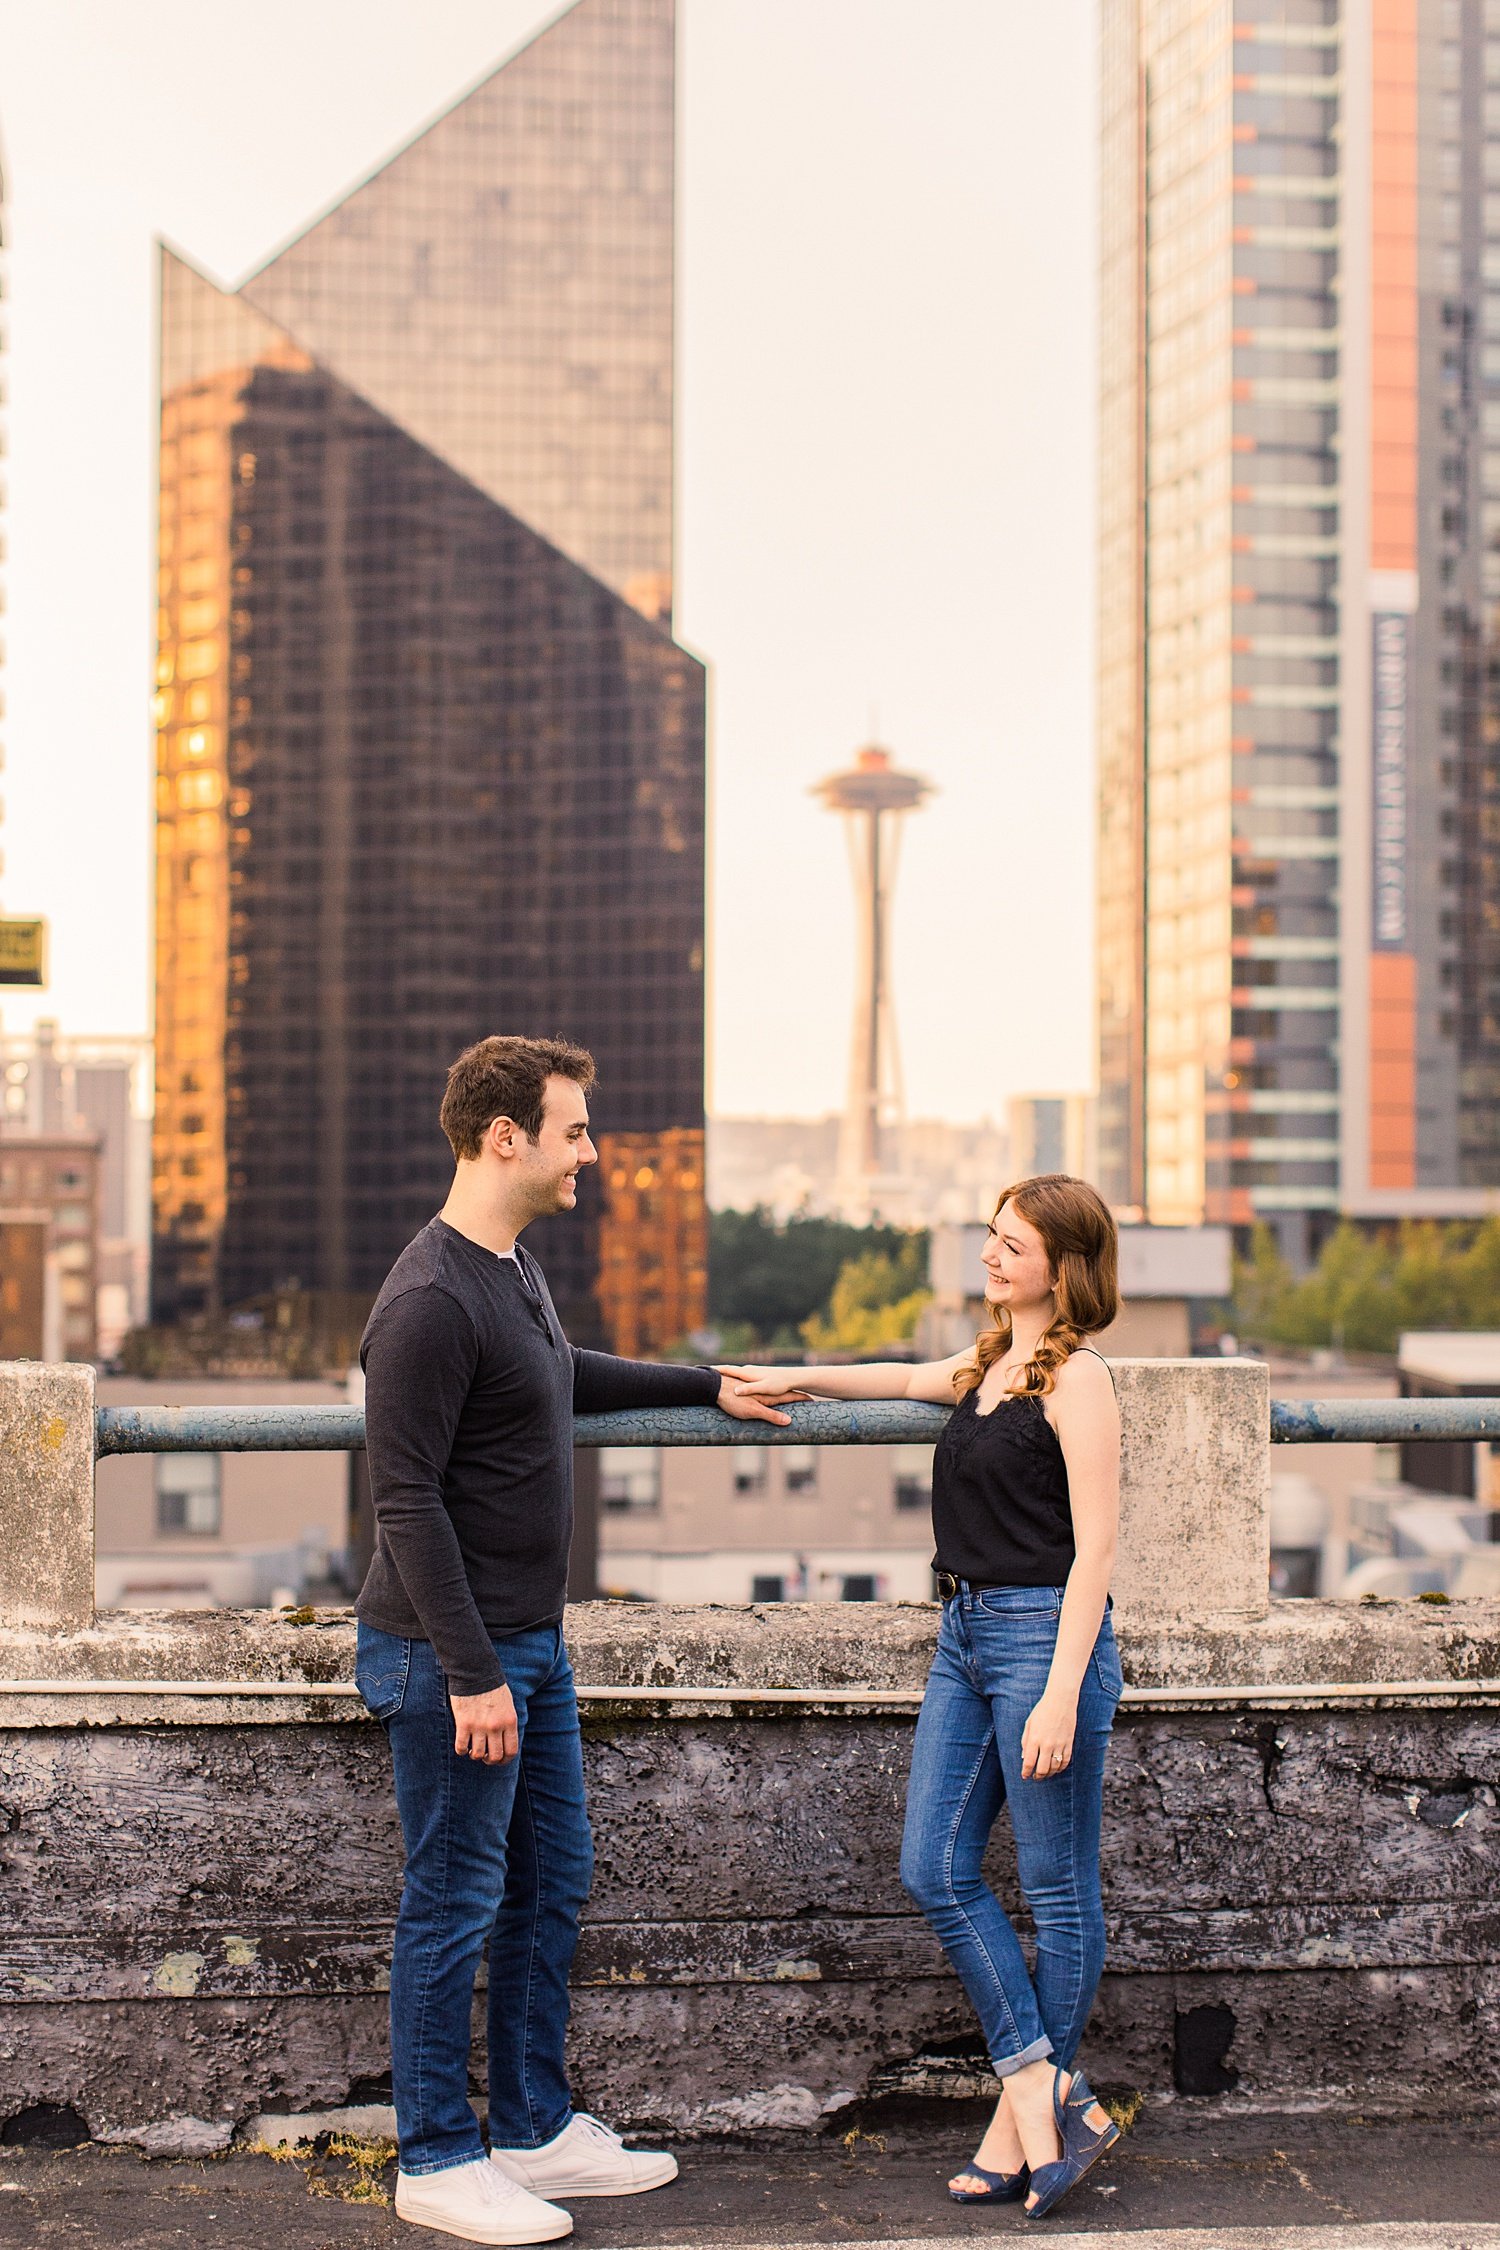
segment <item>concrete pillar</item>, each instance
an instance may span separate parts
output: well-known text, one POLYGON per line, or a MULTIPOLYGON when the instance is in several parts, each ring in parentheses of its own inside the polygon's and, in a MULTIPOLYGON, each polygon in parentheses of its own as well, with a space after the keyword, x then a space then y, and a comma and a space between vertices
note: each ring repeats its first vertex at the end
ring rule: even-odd
POLYGON ((1121 1621, 1134 1625, 1213 1616, 1264 1617, 1269 1613, 1269 1371, 1264 1363, 1247 1361, 1121 1359, 1112 1361, 1122 1418, 1121 1535, 1113 1592, 1121 1621))
POLYGON ((94 1617, 94 1453, 95 1375, 91 1365, 0 1361, 0 1628, 60 1631, 87 1629, 94 1617))

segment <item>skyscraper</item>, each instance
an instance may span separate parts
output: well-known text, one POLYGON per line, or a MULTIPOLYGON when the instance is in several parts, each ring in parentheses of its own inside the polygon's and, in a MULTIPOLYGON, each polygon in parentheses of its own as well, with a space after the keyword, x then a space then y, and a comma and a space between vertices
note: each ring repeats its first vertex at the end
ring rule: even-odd
POLYGON ((449 1165, 435 1116, 446 1065, 465 1043, 496 1029, 566 1034, 596 1053, 601 1164, 579 1217, 538 1230, 538 1245, 575 1331, 656 1349, 703 1319, 703 669, 671 636, 674 58, 673 0, 582 0, 238 289, 222 291, 169 249, 162 252, 155 1302, 168 1319, 293 1288, 366 1295, 443 1195, 449 1165))
POLYGON ((1500 1202, 1500 254, 1500 6, 1482 0, 1103 0, 1100 621, 1100 1144, 1106 1190, 1156 1221, 1271 1221, 1294 1256, 1308 1255, 1336 1216, 1466 1215, 1500 1202))

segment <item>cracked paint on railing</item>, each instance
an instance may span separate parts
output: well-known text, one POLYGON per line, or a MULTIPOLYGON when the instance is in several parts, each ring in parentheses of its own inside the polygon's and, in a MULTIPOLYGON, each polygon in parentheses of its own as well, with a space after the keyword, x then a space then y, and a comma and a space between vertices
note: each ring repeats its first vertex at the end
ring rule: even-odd
MULTIPOLYGON (((815 1401, 794 1405, 789 1425, 740 1422, 711 1407, 663 1408, 577 1417, 573 1441, 580 1447, 624 1446, 695 1447, 936 1443, 951 1410, 908 1399, 857 1402, 815 1401)), ((364 1448, 365 1411, 355 1406, 268 1406, 108 1407, 96 1411, 97 1455, 196 1451, 338 1451, 364 1448)), ((1500 1398, 1360 1399, 1271 1400, 1268 1437, 1271 1444, 1445 1441, 1500 1437, 1500 1398)))

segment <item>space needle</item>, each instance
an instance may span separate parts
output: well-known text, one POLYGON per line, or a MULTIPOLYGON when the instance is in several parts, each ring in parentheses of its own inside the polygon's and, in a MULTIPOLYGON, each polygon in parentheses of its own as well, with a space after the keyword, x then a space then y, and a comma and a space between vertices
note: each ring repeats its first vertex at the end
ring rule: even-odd
POLYGON ((837 1192, 848 1215, 872 1215, 877 1181, 890 1167, 884 1132, 902 1118, 903 1098, 895 1018, 890 986, 890 919, 900 835, 906 815, 932 795, 935 786, 922 776, 896 769, 890 750, 872 744, 857 751, 853 766, 818 782, 811 793, 843 816, 856 895, 857 921, 856 981, 846 1109, 840 1134, 837 1192))

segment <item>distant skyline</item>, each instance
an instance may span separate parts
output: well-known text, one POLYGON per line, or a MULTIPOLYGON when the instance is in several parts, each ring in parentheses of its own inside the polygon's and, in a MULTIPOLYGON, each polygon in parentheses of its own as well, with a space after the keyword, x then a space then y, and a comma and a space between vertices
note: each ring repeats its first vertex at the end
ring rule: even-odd
MULTIPOLYGON (((1022 12, 942 0, 921 13, 868 0, 681 0, 682 226, 679 345, 678 632, 713 666, 712 1108, 733 1114, 820 1115, 842 1104, 854 919, 841 835, 808 791, 873 731, 940 788, 906 837, 897 901, 895 984, 910 1113, 961 1118, 997 1113, 1009 1093, 1091 1082, 1095 56, 1092 0, 1022 12)), ((0 995, 7 1026, 55 1013, 75 1033, 140 1030, 149 1015, 151 541, 155 435, 153 235, 188 244, 222 281, 236 282, 558 10, 515 0, 371 0, 266 1, 251 19, 216 0, 155 0, 148 17, 94 0, 12 0, 0 24, 0 107, 11 216, 8 700, 4 908, 52 918, 52 989, 0 995)))

